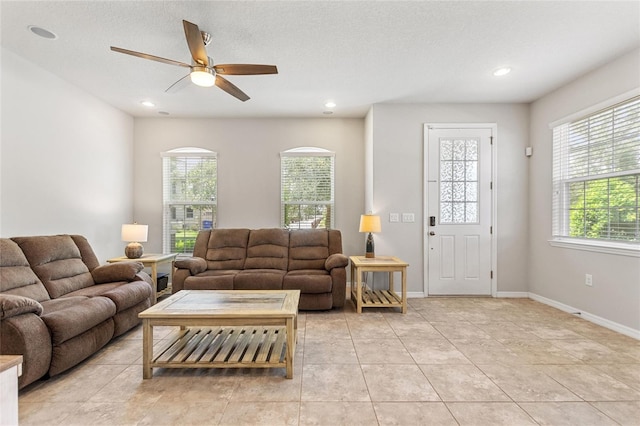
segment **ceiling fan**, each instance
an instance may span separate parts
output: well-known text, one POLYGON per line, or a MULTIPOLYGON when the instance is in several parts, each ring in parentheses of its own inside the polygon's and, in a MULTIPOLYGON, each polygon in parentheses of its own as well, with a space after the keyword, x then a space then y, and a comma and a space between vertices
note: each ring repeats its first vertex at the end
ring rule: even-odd
POLYGON ((215 85, 243 102, 251 98, 221 75, 247 75, 278 74, 277 67, 273 65, 239 64, 222 64, 214 65, 212 59, 207 54, 205 47, 211 40, 210 34, 200 30, 196 24, 183 20, 183 24, 187 43, 192 57, 192 63, 189 64, 156 56, 111 46, 111 50, 117 52, 163 63, 183 67, 190 69, 190 73, 173 84, 166 91, 170 91, 181 85, 189 77, 194 84, 205 87, 209 87, 215 85))

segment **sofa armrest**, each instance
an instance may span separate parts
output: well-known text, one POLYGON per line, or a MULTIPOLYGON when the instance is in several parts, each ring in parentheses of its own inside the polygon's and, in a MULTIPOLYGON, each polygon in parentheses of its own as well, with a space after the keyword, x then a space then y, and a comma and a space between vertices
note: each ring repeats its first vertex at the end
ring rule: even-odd
POLYGON ((39 316, 43 313, 43 308, 41 304, 35 300, 27 297, 5 294, 0 294, 0 319, 4 320, 12 317, 28 313, 33 313, 39 316))
POLYGON ((132 281, 144 281, 151 285, 153 288, 154 284, 154 283, 150 275, 143 271, 139 271, 135 276, 132 281))
POLYGON ((335 268, 339 268, 346 267, 349 262, 348 257, 340 253, 336 253, 331 255, 326 259, 325 264, 325 268, 328 272, 335 268))
POLYGON ((95 283, 98 284, 121 281, 133 281, 138 273, 145 268, 141 262, 132 261, 128 262, 121 262, 102 265, 95 268, 91 271, 92 276, 95 283))
POLYGON ((181 259, 175 261, 175 267, 179 269, 188 269, 191 275, 196 275, 203 272, 207 270, 207 263, 205 259, 198 257, 191 257, 193 258, 181 259))

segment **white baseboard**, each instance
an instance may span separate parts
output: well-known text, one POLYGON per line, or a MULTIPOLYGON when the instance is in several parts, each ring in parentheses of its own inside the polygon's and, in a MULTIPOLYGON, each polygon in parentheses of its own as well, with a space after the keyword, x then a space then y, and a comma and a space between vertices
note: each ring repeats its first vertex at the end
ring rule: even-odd
POLYGON ((527 292, 497 292, 495 297, 498 298, 529 298, 529 293, 527 292))
POLYGON ((636 339, 640 341, 640 331, 632 328, 584 311, 551 299, 532 293, 528 293, 531 299, 550 306, 568 313, 580 312, 580 317, 588 321, 636 339))
MULTIPOLYGON (((501 292, 497 292, 495 298, 528 298, 553 307, 565 312, 570 313, 580 312, 580 317, 586 320, 614 331, 636 339, 640 341, 640 331, 632 328, 598 316, 582 310, 530 292, 514 292, 505 291, 501 292)), ((428 296, 423 292, 407 292, 407 298, 424 298, 428 296)), ((349 287, 352 285, 348 282, 349 287)))

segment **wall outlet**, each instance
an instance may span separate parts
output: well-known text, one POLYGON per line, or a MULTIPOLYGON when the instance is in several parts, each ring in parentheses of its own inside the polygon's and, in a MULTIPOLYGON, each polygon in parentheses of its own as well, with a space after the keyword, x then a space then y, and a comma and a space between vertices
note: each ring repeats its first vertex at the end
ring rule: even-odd
POLYGON ((591 274, 585 274, 585 285, 590 286, 594 285, 593 284, 593 279, 591 274))
POLYGON ((389 218, 389 222, 396 223, 396 222, 400 222, 400 218, 399 213, 390 213, 389 218))
POLYGON ((413 213, 403 213, 402 216, 402 222, 415 222, 415 217, 413 213))

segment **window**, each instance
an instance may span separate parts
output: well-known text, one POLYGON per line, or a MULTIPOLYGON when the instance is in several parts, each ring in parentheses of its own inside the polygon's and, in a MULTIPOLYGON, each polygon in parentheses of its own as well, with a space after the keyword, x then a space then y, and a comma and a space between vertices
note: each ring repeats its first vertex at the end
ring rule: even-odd
POLYGON ((217 153, 198 148, 181 148, 162 153, 163 161, 163 252, 168 253, 192 253, 198 230, 215 228, 217 211, 217 153))
POLYGON ((576 120, 553 127, 553 239, 568 238, 590 243, 621 243, 632 247, 640 242, 640 95, 576 120))
POLYGON ((479 139, 473 138, 458 138, 454 139, 446 138, 440 138, 440 223, 445 224, 475 224, 479 222, 478 213, 478 166, 479 160, 478 155, 479 139))
POLYGON ((295 229, 316 228, 332 228, 334 224, 334 164, 335 156, 332 152, 318 148, 303 147, 290 150, 281 153, 281 225, 285 228, 295 229))

